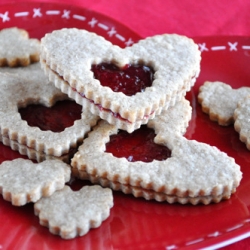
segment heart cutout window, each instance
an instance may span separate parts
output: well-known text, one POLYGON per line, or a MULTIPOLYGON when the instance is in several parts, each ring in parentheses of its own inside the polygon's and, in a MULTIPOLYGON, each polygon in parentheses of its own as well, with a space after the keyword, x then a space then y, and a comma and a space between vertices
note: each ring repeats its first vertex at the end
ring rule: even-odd
POLYGON ((144 124, 140 129, 134 131, 134 132, 130 133, 120 130, 117 134, 111 135, 110 140, 106 145, 106 152, 112 153, 114 156, 119 158, 124 157, 131 162, 139 161, 148 162, 152 162, 153 160, 157 160, 161 161, 171 157, 171 151, 165 146, 154 143, 155 133, 153 129, 149 128, 144 124))
POLYGON ((65 130, 65 128, 71 127, 75 121, 81 119, 81 115, 82 109, 81 105, 77 104, 73 101, 67 100, 62 101, 58 101, 51 107, 47 107, 43 105, 39 104, 31 104, 24 108, 20 108, 19 111, 22 119, 27 121, 28 125, 32 127, 39 127, 43 131, 61 132, 65 130))
POLYGON ((144 92, 146 88, 151 86, 154 78, 154 70, 150 67, 145 65, 139 64, 134 65, 130 64, 126 64, 124 67, 120 68, 112 63, 103 63, 92 65, 91 70, 93 71, 95 79, 99 80, 102 86, 106 86, 111 88, 115 92, 121 92, 128 96, 134 95, 138 92, 144 92))

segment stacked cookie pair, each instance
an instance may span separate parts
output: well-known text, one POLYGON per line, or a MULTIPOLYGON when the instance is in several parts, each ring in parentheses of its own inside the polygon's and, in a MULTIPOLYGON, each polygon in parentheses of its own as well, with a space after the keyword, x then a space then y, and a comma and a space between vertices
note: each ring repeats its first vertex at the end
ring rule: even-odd
POLYGON ((93 115, 87 111, 81 113, 81 119, 74 122, 73 126, 59 132, 53 132, 49 130, 41 129, 35 126, 31 126, 22 118, 19 110, 30 105, 42 105, 48 107, 52 107, 56 102, 64 100, 69 100, 68 96, 64 94, 53 85, 48 80, 41 68, 39 61, 40 47, 40 41, 33 39, 29 39, 28 33, 24 30, 15 28, 11 28, 0 31, 0 38, 1 43, 0 52, 0 65, 6 67, 0 67, 0 84, 1 88, 0 112, 1 116, 0 127, 1 128, 0 139, 4 144, 9 146, 14 150, 18 151, 23 155, 28 155, 29 158, 39 162, 46 159, 57 158, 69 163, 71 154, 82 141, 85 135, 97 121, 98 117, 93 115))
POLYGON ((136 197, 142 197, 162 201, 198 204, 199 203, 207 204, 229 198, 235 191, 240 182, 242 175, 240 168, 232 158, 217 149, 206 144, 188 140, 183 136, 191 118, 191 108, 185 97, 186 92, 193 86, 200 70, 200 53, 197 46, 192 40, 183 36, 163 34, 144 39, 133 45, 124 49, 115 46, 98 35, 83 30, 73 29, 62 29, 46 35, 41 41, 41 65, 49 79, 59 89, 92 113, 99 116, 102 120, 93 129, 78 150, 71 161, 72 173, 82 179, 87 179, 106 187, 132 194, 136 197), (129 139, 135 132, 138 139, 129 139), (160 148, 156 148, 151 144, 157 144, 160 148), (137 73, 128 74, 132 71, 137 73))

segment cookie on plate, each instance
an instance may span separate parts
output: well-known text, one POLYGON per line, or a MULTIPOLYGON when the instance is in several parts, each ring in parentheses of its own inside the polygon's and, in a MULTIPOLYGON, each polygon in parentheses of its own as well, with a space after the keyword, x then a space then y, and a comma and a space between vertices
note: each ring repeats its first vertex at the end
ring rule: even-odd
POLYGON ((49 231, 53 234, 60 235, 64 239, 71 239, 76 237, 85 235, 90 229, 99 227, 104 220, 108 218, 110 214, 110 210, 113 206, 113 198, 112 191, 108 188, 103 188, 97 185, 92 186, 85 186, 78 191, 72 191, 70 187, 66 186, 49 197, 41 198, 34 206, 35 215, 39 216, 40 224, 49 228, 49 231))
POLYGON ((26 66, 34 62, 39 62, 40 46, 40 41, 37 39, 33 39, 29 38, 29 34, 26 30, 13 27, 15 28, 8 28, 0 30, 0 67, 7 66, 11 67, 20 66, 26 66))
MULTIPOLYGON (((158 121, 158 116, 149 122, 147 126, 155 131, 156 135, 154 139, 155 144, 167 148, 166 153, 159 154, 167 156, 163 158, 154 158, 149 161, 145 161, 148 157, 133 159, 137 148, 139 155, 145 154, 141 150, 142 144, 147 144, 148 141, 142 143, 131 149, 131 155, 124 156, 122 150, 126 145, 127 135, 124 141, 118 140, 114 151, 107 151, 110 142, 114 140, 112 136, 121 134, 118 128, 103 121, 98 124, 84 141, 71 161, 72 173, 79 178, 84 179, 88 179, 95 183, 128 193, 132 193, 136 197, 143 197, 146 199, 154 199, 158 201, 166 201, 170 203, 177 202, 184 204, 187 203, 196 204, 200 203, 207 204, 230 198, 231 194, 235 192, 240 182, 242 175, 240 168, 235 162, 235 160, 215 147, 192 140, 188 140, 182 136, 183 130, 182 119, 175 119, 180 113, 175 112, 175 105, 169 116, 160 115, 158 121)), ((132 135, 143 129, 143 126, 131 134, 132 135)), ((146 154, 151 154, 153 150, 149 150, 146 154)), ((144 138, 149 137, 144 134, 144 138)))
POLYGON ((49 107, 53 106, 57 101, 64 100, 69 100, 68 96, 64 94, 53 85, 49 83, 48 79, 44 74, 40 67, 40 62, 21 69, 17 69, 19 73, 0 73, 0 91, 2 97, 0 101, 0 113, 1 117, 0 124, 0 128, 2 141, 8 145, 13 145, 12 149, 23 151, 24 146, 28 149, 44 154, 55 157, 61 157, 69 153, 72 148, 76 148, 83 139, 85 135, 97 121, 99 118, 86 111, 82 112, 80 120, 76 120, 72 126, 67 128, 61 132, 53 132, 49 130, 44 131, 37 127, 29 126, 27 122, 22 119, 18 109, 33 104, 40 104, 49 107), (19 144, 22 149, 17 148, 19 144))
POLYGON ((18 206, 24 205, 29 202, 34 202, 38 201, 42 197, 46 197, 52 195, 55 191, 63 188, 66 182, 70 180, 71 173, 70 166, 63 162, 59 160, 52 160, 44 161, 41 163, 33 163, 32 161, 19 158, 11 161, 4 161, 0 166, 0 190, 2 195, 5 200, 10 201, 13 205, 18 206))
POLYGON ((248 95, 250 95, 250 87, 243 87, 236 89, 234 89, 229 85, 225 83, 217 81, 215 82, 211 82, 207 81, 200 87, 198 96, 198 100, 202 107, 203 112, 207 113, 212 121, 216 121, 219 125, 226 126, 234 123, 234 111, 237 107, 237 103, 243 98, 248 95))
MULTIPOLYGON (((14 140, 10 140, 8 137, 2 136, 0 133, 0 140, 4 145, 9 146, 12 150, 17 151, 22 155, 24 155, 28 157, 29 159, 34 160, 37 162, 42 162, 46 160, 51 160, 55 159, 60 160, 66 163, 70 163, 70 161, 73 156, 77 151, 77 147, 71 147, 67 153, 63 154, 60 156, 56 156, 47 154, 42 151, 36 151, 36 150, 25 145, 23 145, 14 140)), ((79 146, 81 143, 80 141, 79 146)))
POLYGON ((200 70, 200 52, 197 45, 190 39, 184 36, 165 34, 147 38, 138 42, 130 47, 123 49, 110 43, 102 37, 87 31, 73 28, 54 31, 41 39, 41 64, 46 74, 54 84, 70 97, 87 109, 121 129, 126 130, 130 133, 144 124, 161 112, 179 101, 194 84, 200 70))
POLYGON ((247 148, 250 150, 250 135, 249 133, 250 129, 250 125, 249 121, 250 117, 250 96, 248 96, 239 101, 239 102, 237 107, 234 112, 234 117, 235 121, 234 126, 235 130, 239 133, 239 137, 241 141, 245 143, 247 148))

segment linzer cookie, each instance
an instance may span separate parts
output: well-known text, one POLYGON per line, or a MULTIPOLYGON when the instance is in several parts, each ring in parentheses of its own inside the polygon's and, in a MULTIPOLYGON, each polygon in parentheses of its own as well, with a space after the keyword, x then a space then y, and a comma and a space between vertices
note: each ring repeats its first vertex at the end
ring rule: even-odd
POLYGON ((239 133, 240 137, 240 140, 245 143, 247 148, 250 150, 250 133, 249 135, 250 127, 249 119, 250 117, 250 96, 248 96, 239 101, 239 102, 237 107, 234 112, 234 117, 235 121, 234 126, 235 130, 239 133))
POLYGON ((12 73, 0 73, 0 84, 1 90, 0 111, 1 117, 0 124, 2 141, 8 145, 15 145, 15 150, 22 151, 18 147, 19 144, 22 149, 25 145, 27 148, 46 155, 56 157, 61 157, 69 153, 72 148, 76 148, 83 139, 86 134, 96 122, 98 118, 87 111, 83 111, 79 120, 76 120, 72 126, 66 128, 60 132, 54 132, 50 130, 42 130, 36 126, 30 126, 26 121, 22 119, 20 114, 19 109, 26 107, 31 104, 40 104, 47 107, 51 107, 61 100, 69 100, 68 96, 64 94, 53 85, 48 83, 49 81, 40 68, 40 63, 26 67, 24 71, 20 70, 18 74, 12 73), (34 74, 35 76, 28 77, 34 74))
POLYGON ((108 218, 110 214, 110 210, 113 206, 113 197, 111 189, 101 187, 96 185, 97 186, 85 186, 78 191, 72 191, 70 187, 66 186, 49 197, 45 197, 39 200, 34 206, 35 213, 39 218, 40 224, 49 228, 49 231, 54 234, 59 235, 64 239, 71 239, 76 237, 85 235, 90 229, 99 227, 104 220, 108 218))
MULTIPOLYGON (((98 128, 91 132, 88 137, 75 155, 71 163, 73 174, 82 179, 88 179, 94 183, 99 183, 104 186, 123 191, 125 193, 131 193, 136 197, 143 197, 148 200, 153 199, 160 201, 166 201, 170 203, 178 202, 183 204, 190 203, 194 205, 199 203, 208 204, 212 202, 219 202, 223 199, 229 199, 232 193, 234 193, 240 182, 242 175, 240 168, 231 157, 220 151, 216 148, 193 140, 188 140, 184 137, 178 136, 169 140, 165 139, 165 144, 162 139, 160 144, 168 148, 165 153, 166 158, 146 162, 140 159, 133 161, 134 156, 119 157, 105 151, 106 145, 110 136, 116 133, 114 126, 108 124, 103 121, 98 128)), ((123 142, 119 141, 120 145, 123 142)))
POLYGON ((194 84, 200 70, 200 52, 197 45, 189 38, 182 36, 165 34, 147 38, 130 47, 123 49, 117 46, 113 45, 102 37, 84 30, 73 29, 58 30, 46 35, 41 41, 41 63, 44 70, 52 82, 66 94, 87 109, 121 129, 131 132, 159 114, 165 109, 179 101, 194 84))
POLYGON ((237 103, 243 98, 250 94, 250 87, 243 87, 236 89, 234 89, 229 85, 225 83, 217 81, 215 82, 211 82, 207 81, 200 87, 199 91, 198 100, 202 107, 203 112, 207 113, 212 121, 216 121, 220 125, 226 126, 234 122, 234 111, 237 107, 237 103))
POLYGON ((11 161, 4 161, 0 166, 0 189, 4 199, 11 202, 14 206, 20 206, 24 205, 29 202, 34 202, 38 201, 42 197, 46 197, 52 195, 55 191, 64 188, 65 183, 69 181, 71 174, 70 166, 66 164, 59 160, 50 160, 35 164, 32 161, 19 158, 11 161))
MULTIPOLYGON (((130 134, 136 136, 130 140, 128 134, 124 136, 125 131, 119 131, 115 126, 102 121, 93 130, 84 141, 71 161, 72 171, 75 176, 84 179, 88 179, 95 183, 128 193, 132 193, 135 197, 143 197, 146 199, 153 199, 160 201, 198 204, 199 203, 208 204, 212 202, 218 202, 224 199, 229 199, 232 193, 234 193, 242 178, 242 174, 239 167, 235 162, 235 160, 215 147, 192 140, 188 140, 182 136, 183 128, 182 119, 176 119, 175 107, 172 107, 172 111, 170 115, 170 109, 166 111, 169 115, 161 114, 139 129, 130 134), (152 132, 146 132, 150 127, 157 135, 152 138, 152 132), (153 142, 157 145, 157 149, 147 146, 153 142), (164 134, 159 132, 165 129, 164 134), (141 136, 136 138, 140 132, 141 136)), ((181 114, 176 115, 181 117, 181 114)))
POLYGON ((40 41, 36 39, 30 39, 27 31, 22 29, 14 28, 8 28, 0 30, 0 67, 5 66, 13 67, 18 66, 26 66, 34 62, 39 62, 40 46, 40 41))

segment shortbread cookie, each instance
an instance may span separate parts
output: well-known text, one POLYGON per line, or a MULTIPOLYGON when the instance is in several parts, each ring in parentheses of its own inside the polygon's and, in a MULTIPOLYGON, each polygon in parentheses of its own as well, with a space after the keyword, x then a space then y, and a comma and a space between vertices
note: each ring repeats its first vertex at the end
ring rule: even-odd
POLYGON ((39 62, 40 46, 40 41, 37 39, 30 39, 27 31, 22 29, 14 28, 7 28, 0 31, 0 67, 5 66, 13 67, 21 65, 22 66, 26 66, 34 62, 39 62))
POLYGON ((225 83, 217 81, 215 82, 211 82, 207 81, 200 87, 199 91, 198 100, 202 107, 203 112, 207 113, 212 121, 216 121, 219 125, 226 126, 233 123, 234 121, 233 115, 239 101, 246 96, 250 94, 250 87, 242 87, 238 89, 234 89, 229 85, 225 83))
POLYGON ((68 153, 71 148, 76 148, 79 142, 81 142, 86 134, 96 122, 99 118, 87 111, 83 111, 80 120, 76 120, 72 126, 67 128, 61 132, 43 131, 37 127, 32 127, 28 125, 26 121, 22 120, 18 108, 25 107, 30 104, 41 104, 49 107, 55 104, 56 101, 68 99, 68 97, 51 84, 46 84, 48 81, 42 70, 38 70, 39 64, 38 62, 37 65, 30 68, 30 74, 36 73, 36 77, 31 77, 32 81, 26 78, 27 72, 24 72, 24 78, 22 75, 21 70, 18 77, 14 74, 0 73, 0 85, 1 89, 0 112, 1 117, 0 124, 2 138, 7 139, 20 145, 26 146, 38 152, 58 157, 68 153))
POLYGON ((66 164, 59 160, 50 160, 42 162, 43 163, 36 164, 29 160, 19 158, 11 161, 4 161, 0 166, 0 189, 4 199, 11 202, 14 206, 20 206, 24 205, 29 202, 34 202, 38 201, 42 197, 46 197, 52 195, 55 191, 63 188, 66 182, 70 181, 71 171, 69 165, 66 164))
MULTIPOLYGON (((52 82, 66 94, 87 109, 121 129, 131 132, 147 122, 162 111, 181 99, 185 94, 194 84, 200 70, 200 52, 197 45, 190 39, 186 37, 177 35, 159 35, 142 40, 130 47, 123 49, 117 46, 113 45, 102 37, 84 30, 73 29, 58 30, 46 35, 41 41, 41 63, 44 70, 52 82), (140 91, 130 95, 124 94, 123 90, 117 89, 107 80, 107 84, 102 82, 94 72, 94 68, 108 68, 118 67, 121 71, 131 67, 142 67, 144 66, 148 68, 146 71, 152 70, 152 83, 148 85, 140 91)), ((123 89, 127 89, 125 82, 119 82, 123 89)), ((130 79, 136 77, 133 75, 127 77, 130 79)))
POLYGON ((61 190, 55 192, 52 196, 40 199, 34 206, 35 214, 39 216, 40 224, 49 228, 49 231, 53 234, 60 235, 64 239, 71 239, 76 237, 85 235, 90 229, 99 227, 104 220, 108 218, 110 214, 110 210, 113 206, 113 198, 111 189, 101 187, 96 185, 97 186, 85 186, 78 191, 72 191, 67 185, 61 190))
MULTIPOLYGON (((101 121, 93 130, 84 141, 83 145, 79 147, 77 152, 71 161, 72 171, 73 175, 83 179, 88 179, 95 183, 100 183, 105 186, 128 193, 132 193, 137 197, 143 197, 146 199, 154 199, 158 201, 162 201, 198 204, 199 203, 208 204, 211 202, 218 202, 224 199, 228 199, 235 191, 240 182, 242 175, 240 168, 235 162, 235 160, 215 147, 192 140, 188 140, 182 136, 184 128, 180 124, 182 120, 175 119, 180 114, 174 111, 174 106, 171 113, 168 117, 163 114, 150 121, 148 125, 155 130, 156 136, 154 139, 155 143, 167 147, 171 152, 170 156, 163 160, 154 160, 150 162, 136 161, 130 161, 131 157, 114 156, 114 153, 106 152, 106 149, 112 135, 118 134, 118 128, 103 121, 101 121), (175 128, 179 126, 183 128, 182 129, 175 128)), ((119 147, 123 143, 119 140, 119 147)))
POLYGON ((234 112, 234 117, 235 121, 234 126, 235 130, 239 133, 240 137, 240 140, 245 143, 247 148, 250 150, 250 135, 249 133, 250 129, 250 125, 249 121, 250 117, 250 95, 240 100, 242 101, 239 101, 238 105, 234 112))

